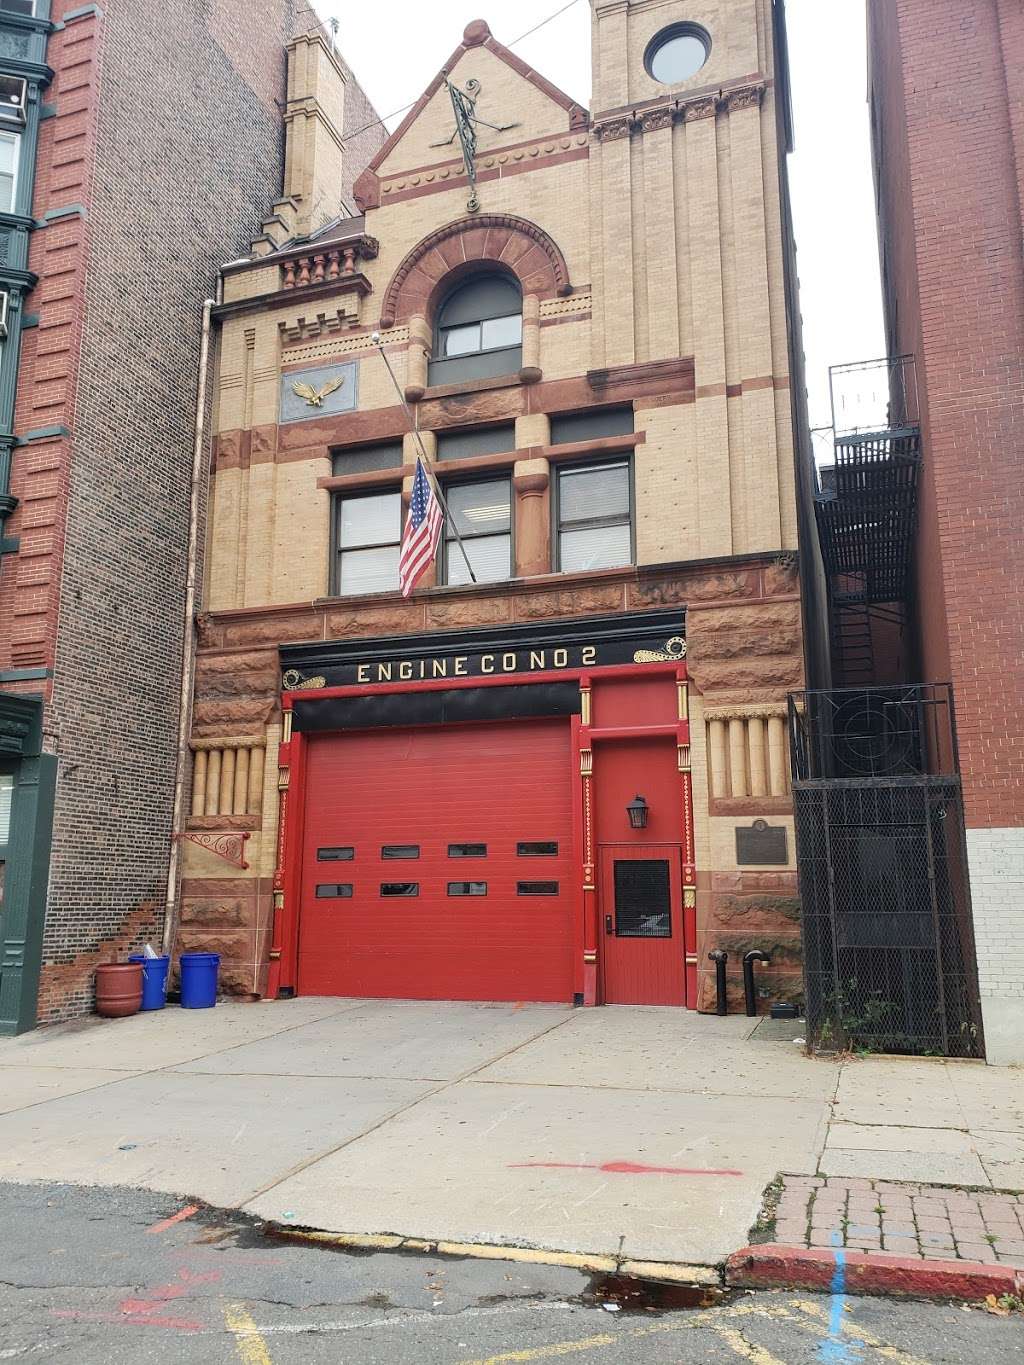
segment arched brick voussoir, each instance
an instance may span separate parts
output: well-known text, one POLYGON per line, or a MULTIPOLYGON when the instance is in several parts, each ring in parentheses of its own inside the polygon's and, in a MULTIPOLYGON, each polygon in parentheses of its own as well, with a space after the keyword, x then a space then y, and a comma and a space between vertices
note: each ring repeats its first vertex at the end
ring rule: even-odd
POLYGON ((444 271, 480 262, 493 261, 504 266, 516 275, 525 292, 547 297, 570 294, 572 290, 565 258, 554 240, 535 223, 511 215, 491 214, 463 218, 436 230, 420 241, 407 255, 397 269, 384 294, 380 322, 384 328, 407 322, 413 315, 423 311, 424 301, 431 298, 444 271))

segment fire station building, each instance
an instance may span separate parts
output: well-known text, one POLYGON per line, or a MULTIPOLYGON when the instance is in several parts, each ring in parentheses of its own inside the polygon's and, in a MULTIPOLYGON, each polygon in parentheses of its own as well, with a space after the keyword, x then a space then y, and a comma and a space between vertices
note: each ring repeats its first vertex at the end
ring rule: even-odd
POLYGON ((325 37, 313 33, 290 51, 310 99, 288 113, 284 195, 251 257, 223 268, 204 581, 190 735, 192 766, 175 921, 177 949, 220 951, 223 983, 237 993, 715 1006, 712 948, 729 950, 729 994, 739 996, 742 954, 757 947, 771 957, 759 979, 766 999, 800 994, 800 937, 785 721, 787 692, 803 684, 792 383, 798 351, 784 162, 790 139, 782 0, 592 0, 594 71, 588 110, 473 22, 437 77, 355 181, 353 214, 326 216, 347 150, 336 135, 345 82, 325 37), (398 592, 398 554, 416 460, 423 453, 451 509, 435 563, 407 599, 398 592))

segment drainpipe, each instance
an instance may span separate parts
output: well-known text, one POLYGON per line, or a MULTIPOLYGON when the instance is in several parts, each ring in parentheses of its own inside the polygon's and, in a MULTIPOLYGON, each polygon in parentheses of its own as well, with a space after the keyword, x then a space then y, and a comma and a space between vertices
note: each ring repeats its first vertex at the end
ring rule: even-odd
POLYGON ((222 279, 218 271, 214 298, 203 302, 201 340, 196 397, 196 415, 191 492, 182 660, 176 764, 172 820, 172 831, 166 891, 166 906, 162 946, 163 955, 169 955, 172 947, 176 920, 181 841, 177 836, 182 829, 184 792, 189 750, 188 743, 191 715, 191 701, 196 647, 195 612, 197 579, 199 511, 206 437, 206 410, 208 389, 212 309, 222 299, 222 279))
POLYGON ((744 955, 743 962, 743 969, 746 1013, 747 1017, 756 1017, 757 1011, 754 978, 754 965, 758 962, 766 963, 771 961, 770 955, 761 950, 751 950, 744 955))

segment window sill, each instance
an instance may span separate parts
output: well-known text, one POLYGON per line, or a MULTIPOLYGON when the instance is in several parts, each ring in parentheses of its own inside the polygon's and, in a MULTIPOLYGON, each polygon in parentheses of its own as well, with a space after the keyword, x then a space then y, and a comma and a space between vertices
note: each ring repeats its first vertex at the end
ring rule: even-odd
POLYGON ((509 374, 471 380, 464 380, 449 384, 428 386, 423 390, 420 401, 456 397, 482 392, 520 386, 523 382, 518 371, 509 374))

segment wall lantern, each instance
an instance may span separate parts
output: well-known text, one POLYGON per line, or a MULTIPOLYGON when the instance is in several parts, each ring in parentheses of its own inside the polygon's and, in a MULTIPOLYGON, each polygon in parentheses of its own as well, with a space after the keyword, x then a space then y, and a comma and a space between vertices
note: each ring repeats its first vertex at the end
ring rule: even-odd
POLYGON ((649 807, 644 797, 638 794, 626 807, 630 825, 634 829, 644 829, 647 825, 649 807))

